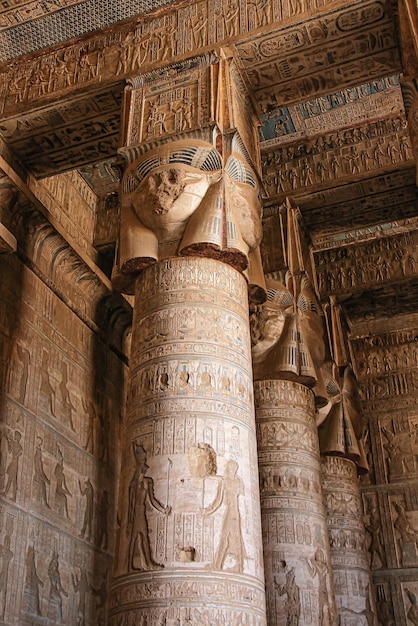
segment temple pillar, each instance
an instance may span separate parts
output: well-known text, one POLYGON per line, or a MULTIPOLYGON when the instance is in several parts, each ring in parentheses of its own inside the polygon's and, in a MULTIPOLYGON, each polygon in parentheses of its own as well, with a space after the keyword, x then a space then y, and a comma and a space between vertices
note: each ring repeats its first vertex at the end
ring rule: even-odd
POLYGON ((246 615, 246 624, 265 625, 264 593, 257 462, 248 313, 247 282, 236 269, 213 259, 184 257, 162 261, 145 270, 136 282, 127 421, 121 482, 119 546, 111 596, 110 625, 120 624, 123 617, 134 624, 239 624, 246 615))
POLYGON ((354 618, 371 626, 377 625, 371 578, 358 475, 367 473, 368 467, 363 445, 364 423, 361 412, 361 401, 357 381, 348 362, 348 350, 341 309, 334 298, 331 298, 328 319, 334 363, 335 382, 340 391, 332 397, 330 407, 318 430, 321 454, 322 483, 325 503, 335 589, 338 620, 342 624, 349 623, 354 618))
POLYGON ((326 518, 322 495, 319 448, 315 418, 314 396, 311 390, 296 382, 284 380, 263 380, 255 382, 255 392, 259 465, 268 622, 269 626, 284 626, 288 624, 334 624, 335 614, 326 518))
POLYGON ((356 463, 348 458, 333 456, 323 456, 321 460, 322 481, 324 498, 326 508, 332 567, 333 570, 337 611, 341 625, 352 619, 354 615, 364 616, 368 625, 375 626, 376 620, 371 590, 371 582, 366 543, 362 506, 359 488, 356 463))
POLYGON ((267 301, 257 308, 252 317, 253 361, 262 522, 265 567, 268 626, 288 626, 292 624, 309 624, 313 626, 336 625, 336 615, 326 517, 321 484, 320 455, 316 416, 316 405, 325 401, 321 396, 325 386, 323 371, 325 348, 321 310, 304 267, 296 213, 289 205, 282 215, 282 234, 283 256, 287 261, 287 270, 267 277, 267 301))
POLYGON ((122 624, 189 624, 266 626, 265 601, 248 299, 265 299, 259 249, 261 231, 257 163, 252 164, 248 155, 255 152, 256 126, 248 109, 244 110, 238 73, 231 70, 231 59, 206 57, 175 68, 175 82, 169 70, 158 76, 140 76, 125 93, 123 129, 125 146, 119 151, 126 164, 121 186, 121 217, 118 252, 113 274, 114 286, 135 296, 129 383, 120 485, 118 541, 110 600, 110 626, 122 624))

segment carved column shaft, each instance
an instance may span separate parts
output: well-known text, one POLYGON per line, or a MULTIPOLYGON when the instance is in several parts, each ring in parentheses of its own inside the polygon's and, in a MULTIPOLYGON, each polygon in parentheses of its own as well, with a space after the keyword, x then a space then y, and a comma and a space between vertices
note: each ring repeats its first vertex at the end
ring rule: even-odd
POLYGON ((335 612, 326 520, 321 487, 320 462, 313 393, 303 385, 292 381, 276 380, 255 381, 255 391, 258 449, 267 600, 269 626, 285 626, 289 624, 311 624, 316 626, 335 623, 335 612))
POLYGON ((259 497, 248 314, 247 283, 238 271, 216 260, 185 257, 162 261, 146 269, 136 283, 126 435, 119 504, 119 543, 111 595, 110 624, 116 626, 124 619, 137 624, 148 623, 239 624, 245 614, 246 624, 261 626, 265 624, 264 594, 259 497))
POLYGON ((375 618, 371 596, 371 583, 367 552, 365 532, 362 514, 362 507, 355 463, 347 458, 332 456, 326 456, 321 459, 322 479, 324 498, 327 514, 327 520, 336 597, 337 611, 341 624, 355 613, 364 616, 370 626, 375 625, 375 618))

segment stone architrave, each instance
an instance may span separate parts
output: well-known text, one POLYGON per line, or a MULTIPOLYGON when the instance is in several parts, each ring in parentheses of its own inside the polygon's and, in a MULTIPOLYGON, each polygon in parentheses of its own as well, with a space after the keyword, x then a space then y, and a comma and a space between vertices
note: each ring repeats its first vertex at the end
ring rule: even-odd
POLYGON ((217 260, 193 257, 175 257, 158 262, 145 269, 136 281, 127 417, 118 517, 120 521, 113 581, 110 596, 110 626, 122 623, 161 623, 224 624, 246 623, 255 626, 265 626, 265 608, 259 494, 248 311, 247 283, 239 271, 217 260))
POLYGON ((352 623, 355 618, 357 623, 372 626, 376 626, 376 617, 372 595, 370 574, 365 533, 356 464, 351 460, 343 457, 331 456, 322 456, 321 461, 322 483, 326 511, 335 589, 335 594, 338 616, 341 624, 352 623))
POLYGON ((322 495, 318 438, 315 417, 314 393, 301 383, 285 380, 255 380, 255 395, 263 536, 265 567, 268 622, 270 626, 286 626, 290 624, 311 624, 317 626, 336 623, 333 586, 325 510, 322 495))
MULTIPOLYGON (((401 82, 402 89, 402 93, 404 100, 408 123, 408 129, 411 142, 412 151, 416 159, 418 152, 418 77, 411 78, 406 78, 401 82)), ((416 179, 418 185, 418 171, 417 169, 416 179)))

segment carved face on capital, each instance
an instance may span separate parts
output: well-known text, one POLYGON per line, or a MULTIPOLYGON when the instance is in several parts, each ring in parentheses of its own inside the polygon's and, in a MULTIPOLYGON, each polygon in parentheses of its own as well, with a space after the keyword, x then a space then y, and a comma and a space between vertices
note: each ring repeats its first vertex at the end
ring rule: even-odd
POLYGON ((255 363, 259 363, 263 361, 271 350, 278 342, 283 332, 286 318, 292 309, 292 299, 291 295, 285 287, 278 281, 268 279, 266 282, 268 293, 268 298, 266 302, 259 306, 256 312, 251 319, 253 342, 252 355, 255 363))
POLYGON ((262 228, 260 216, 261 212, 261 205, 257 189, 248 184, 236 181, 226 175, 226 186, 225 188, 227 201, 233 212, 236 221, 239 226, 242 237, 250 250, 254 250, 260 243, 262 238, 262 228))
POLYGON ((145 226, 153 230, 164 227, 183 225, 198 207, 206 193, 212 181, 211 176, 195 168, 188 166, 180 167, 167 165, 153 169, 142 182, 134 194, 132 200, 134 209, 138 217, 145 226))

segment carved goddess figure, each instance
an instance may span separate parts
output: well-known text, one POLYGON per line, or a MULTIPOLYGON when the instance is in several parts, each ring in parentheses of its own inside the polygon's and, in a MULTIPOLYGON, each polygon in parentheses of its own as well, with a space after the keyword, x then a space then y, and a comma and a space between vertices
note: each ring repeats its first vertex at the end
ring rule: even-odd
POLYGON ((300 590, 295 581, 295 571, 293 566, 286 573, 285 583, 283 585, 279 585, 275 582, 279 596, 287 595, 286 607, 287 613, 286 626, 299 626, 299 622, 301 610, 300 595, 300 590))
POLYGON ((61 450, 58 450, 59 460, 55 467, 54 474, 56 482, 55 495, 55 501, 56 507, 59 513, 69 518, 67 498, 67 495, 71 496, 72 495, 67 486, 65 477, 64 473, 63 460, 63 456, 61 450))
POLYGON ((219 545, 214 560, 214 567, 220 570, 224 568, 227 557, 230 557, 235 560, 235 566, 228 571, 243 572, 246 555, 242 534, 241 523, 241 517, 239 507, 239 496, 244 496, 244 489, 242 479, 236 476, 238 468, 237 462, 233 460, 229 460, 225 469, 225 476, 219 479, 217 493, 213 502, 202 512, 207 515, 211 514, 218 510, 222 504, 226 507, 223 520, 219 545))
POLYGON ((6 534, 3 545, 0 544, 0 555, 1 559, 0 578, 0 595, 2 602, 2 607, 1 614, 4 619, 6 605, 8 582, 9 565, 14 555, 10 548, 10 536, 6 534))
POLYGON ((48 567, 48 574, 50 582, 50 588, 49 601, 50 605, 49 612, 51 616, 56 612, 58 613, 60 621, 62 621, 63 613, 62 609, 63 605, 62 596, 68 597, 68 592, 63 588, 59 568, 58 555, 54 552, 48 567))
POLYGON ((44 582, 39 578, 37 571, 35 559, 35 550, 33 546, 28 546, 26 558, 26 570, 24 596, 26 601, 25 606, 27 611, 32 614, 41 615, 41 610, 39 588, 44 586, 44 582))
POLYGON ((33 483, 37 486, 42 503, 50 509, 47 498, 47 487, 50 483, 50 480, 47 476, 44 470, 42 454, 42 449, 43 441, 41 437, 37 437, 36 448, 34 454, 34 466, 33 483))
POLYGON ((17 430, 15 430, 13 439, 8 433, 7 437, 9 453, 11 457, 6 470, 7 480, 3 495, 7 496, 11 490, 11 499, 16 502, 17 492, 17 485, 19 465, 19 459, 23 452, 23 448, 20 442, 21 440, 21 433, 17 430))
POLYGON ((331 626, 332 622, 332 618, 331 607, 329 601, 330 593, 328 589, 329 568, 325 560, 325 556, 322 550, 318 548, 315 553, 314 558, 306 561, 310 575, 314 578, 317 576, 318 580, 318 593, 319 615, 319 626, 331 626))
POLYGON ((129 497, 128 520, 127 532, 130 536, 129 551, 129 560, 128 565, 129 571, 160 569, 164 566, 154 561, 151 554, 148 525, 146 513, 146 506, 148 502, 155 510, 167 516, 171 511, 171 507, 163 505, 154 495, 154 484, 152 478, 145 476, 148 469, 146 461, 146 453, 143 447, 138 445, 134 442, 134 449, 136 468, 129 486, 129 497))

